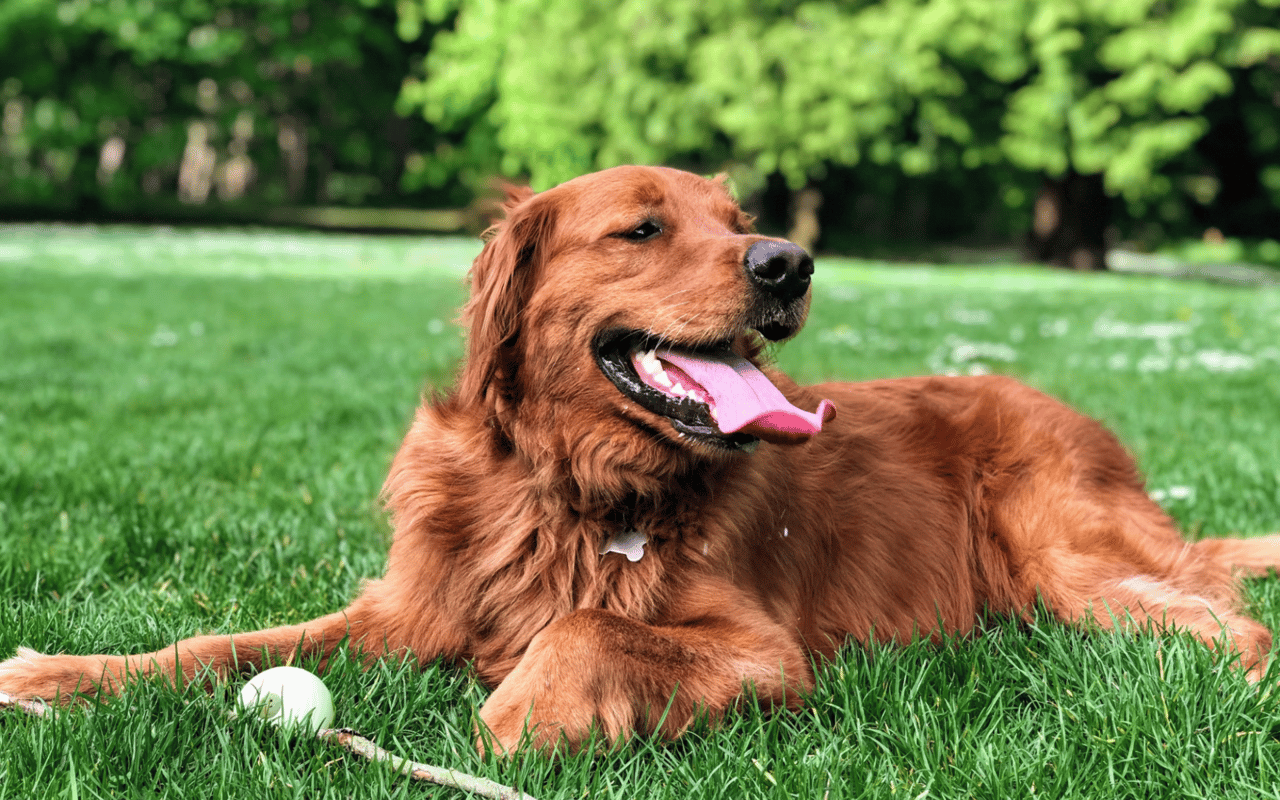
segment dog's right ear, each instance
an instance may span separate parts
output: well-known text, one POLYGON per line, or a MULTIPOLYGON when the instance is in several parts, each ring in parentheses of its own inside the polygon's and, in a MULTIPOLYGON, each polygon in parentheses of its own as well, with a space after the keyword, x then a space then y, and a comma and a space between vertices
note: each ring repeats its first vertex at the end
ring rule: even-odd
POLYGON ((515 350, 520 331, 521 313, 531 295, 533 278, 554 222, 554 203, 526 187, 506 186, 505 219, 492 225, 484 234, 485 246, 474 262, 469 273, 470 297, 462 312, 462 321, 467 330, 467 354, 458 386, 459 394, 466 399, 482 401, 489 397, 495 411, 518 400, 515 378, 519 365, 515 350))

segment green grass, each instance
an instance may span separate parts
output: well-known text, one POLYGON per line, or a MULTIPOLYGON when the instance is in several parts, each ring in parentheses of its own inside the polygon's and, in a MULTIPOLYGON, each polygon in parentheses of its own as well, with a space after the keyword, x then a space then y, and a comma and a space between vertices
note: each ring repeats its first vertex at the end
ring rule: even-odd
MULTIPOLYGON (((245 232, 9 227, 0 234, 0 658, 21 644, 47 651, 89 652, 153 650, 195 632, 240 630, 308 619, 343 606, 382 567, 389 531, 374 497, 422 389, 448 385, 462 348, 454 319, 474 242, 245 232)), ((470 747, 471 718, 486 693, 465 670, 383 664, 365 673, 341 658, 325 678, 336 697, 339 720, 402 755, 483 775, 545 798, 828 797, 1255 797, 1280 795, 1280 699, 1254 691, 1201 647, 1180 638, 1092 636, 1050 624, 1023 627, 993 619, 982 637, 897 648, 850 649, 824 672, 806 711, 769 718, 745 711, 716 731, 701 727, 674 745, 645 741, 597 759, 482 761, 470 747)), ((1156 495, 1193 535, 1280 531, 1280 293, 1129 276, 1082 276, 1013 268, 918 268, 820 261, 813 312, 806 333, 778 353, 783 366, 803 380, 991 370, 1017 375, 1112 425, 1140 458, 1156 495)), ((227 721, 230 686, 211 696, 147 684, 102 707, 46 719, 0 714, 0 797, 308 797, 461 796, 396 778, 385 769, 313 741, 295 741, 247 720, 227 721)), ((1248 600, 1261 620, 1280 625, 1280 580, 1258 580, 1248 584, 1248 600)))

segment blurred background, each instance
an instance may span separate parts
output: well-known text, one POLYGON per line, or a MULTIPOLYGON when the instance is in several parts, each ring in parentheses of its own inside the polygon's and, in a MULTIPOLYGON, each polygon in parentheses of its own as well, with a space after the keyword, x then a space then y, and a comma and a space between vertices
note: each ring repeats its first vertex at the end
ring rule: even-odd
POLYGON ((0 219, 284 224, 357 229, 476 231, 484 226, 499 176, 544 188, 581 173, 621 163, 661 163, 706 173, 725 172, 762 227, 822 252, 888 256, 996 253, 1079 269, 1101 269, 1130 254, 1155 253, 1280 265, 1280 0, 885 0, 878 2, 741 0, 3 0, 0 11, 0 219))

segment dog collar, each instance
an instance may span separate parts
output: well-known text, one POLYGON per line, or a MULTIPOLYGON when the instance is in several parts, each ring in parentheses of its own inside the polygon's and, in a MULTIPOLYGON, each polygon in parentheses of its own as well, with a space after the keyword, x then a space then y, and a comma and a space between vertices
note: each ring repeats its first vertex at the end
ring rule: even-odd
POLYGON ((644 554, 644 547, 648 542, 648 536, 639 530, 631 529, 614 534, 603 542, 598 553, 605 555, 616 552, 623 555, 631 562, 638 562, 644 554))

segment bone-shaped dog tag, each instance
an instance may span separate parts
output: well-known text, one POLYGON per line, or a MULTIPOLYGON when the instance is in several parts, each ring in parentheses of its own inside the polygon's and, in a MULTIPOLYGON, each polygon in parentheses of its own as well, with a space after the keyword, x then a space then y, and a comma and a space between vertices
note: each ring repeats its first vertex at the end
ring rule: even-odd
POLYGON ((644 554, 644 547, 648 541, 647 535, 637 530, 630 530, 615 534, 603 543, 600 549, 600 554, 604 555, 615 552, 623 555, 631 562, 638 562, 644 554))

